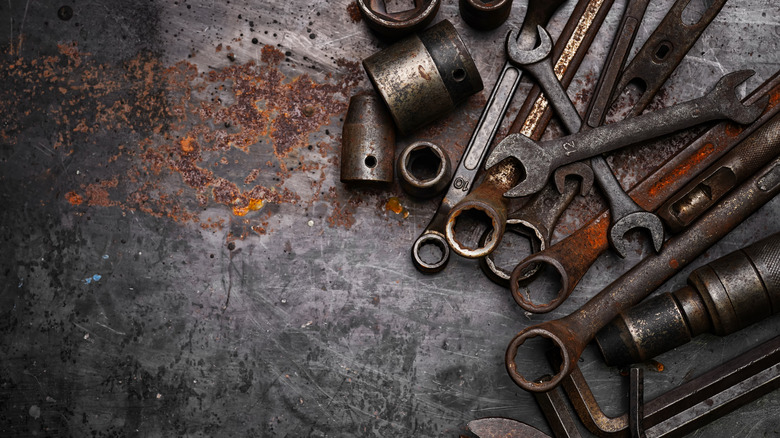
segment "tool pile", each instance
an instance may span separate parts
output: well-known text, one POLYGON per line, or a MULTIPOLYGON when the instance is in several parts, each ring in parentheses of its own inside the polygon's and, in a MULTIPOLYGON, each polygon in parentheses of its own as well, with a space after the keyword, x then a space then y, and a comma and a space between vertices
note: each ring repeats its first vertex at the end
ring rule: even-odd
MULTIPOLYGON (((556 309, 570 294, 595 260, 610 247, 623 258, 631 247, 625 233, 640 228, 648 231, 655 251, 570 315, 523 329, 510 343, 504 356, 509 375, 519 387, 534 392, 555 436, 580 436, 559 385, 585 426, 597 436, 679 436, 780 386, 780 338, 776 338, 645 404, 641 369, 631 368, 629 413, 612 419, 601 411, 576 364, 586 345, 595 339, 608 364, 622 366, 647 360, 707 331, 724 336, 780 311, 780 234, 774 234, 694 271, 684 288, 640 302, 780 192, 780 72, 740 100, 735 89, 753 74, 749 69, 724 74, 705 96, 647 113, 642 113, 726 2, 714 0, 695 25, 683 24, 682 14, 690 0, 677 0, 630 64, 627 58, 650 0, 628 1, 585 115, 582 119, 565 90, 604 20, 613 0, 579 0, 556 45, 544 27, 563 1, 530 0, 522 29, 507 34, 507 58, 465 151, 454 171, 443 148, 423 140, 406 147, 394 167, 395 128, 405 134, 433 121, 482 88, 482 81, 466 46, 450 22, 444 20, 365 59, 363 64, 379 96, 354 95, 344 124, 341 178, 343 182, 389 182, 395 166, 403 188, 415 197, 432 197, 446 190, 437 212, 412 247, 412 261, 422 273, 437 273, 446 267, 451 250, 464 257, 477 258, 490 279, 509 288, 517 304, 529 312, 542 313, 556 309), (602 154, 709 122, 705 131, 633 187, 624 191, 602 154), (590 192, 594 181, 609 202, 609 210, 593 215, 584 226, 558 243, 550 243, 555 224, 576 197, 590 192), (515 361, 525 341, 540 336, 550 344, 551 375, 525 377, 515 361), (499 267, 493 257, 506 231, 526 233, 534 252, 510 271, 499 267), (495 139, 524 72, 537 80, 505 138, 495 139), (529 287, 545 266, 560 274, 560 291, 548 302, 535 301, 529 287), (627 86, 639 83, 641 92, 622 120, 604 124, 610 109, 627 86), (555 109, 568 136, 539 141, 555 109), (465 216, 483 225, 477 242, 473 230, 460 225, 465 216), (507 199, 528 196, 521 209, 509 211, 507 199), (439 250, 435 261, 430 258, 430 246, 439 250)), ((380 34, 394 39, 424 28, 435 16, 439 0, 417 0, 413 10, 389 15, 375 0, 357 2, 368 23, 380 34)), ((478 29, 493 29, 507 19, 512 1, 460 0, 462 20, 478 29)), ((490 418, 470 422, 469 429, 480 437, 546 436, 515 420, 490 418)))

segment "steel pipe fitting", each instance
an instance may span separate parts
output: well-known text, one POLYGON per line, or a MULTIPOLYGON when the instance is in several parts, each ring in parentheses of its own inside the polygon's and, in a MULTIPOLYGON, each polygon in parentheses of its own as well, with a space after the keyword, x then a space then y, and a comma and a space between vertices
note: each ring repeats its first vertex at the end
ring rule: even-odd
POLYGON ((397 161, 397 169, 401 186, 408 194, 421 198, 429 198, 437 195, 446 189, 452 176, 452 170, 449 158, 442 148, 435 144, 427 141, 418 141, 407 146, 401 153, 397 161))
POLYGON ((623 312, 596 335, 596 340, 608 365, 623 365, 643 361, 684 344, 697 335, 708 332, 723 336, 734 332, 780 311, 780 233, 776 233, 748 247, 729 254, 692 272, 688 279, 688 285, 672 293, 665 293, 623 312))
POLYGON ((442 0, 415 0, 415 7, 411 9, 397 12, 388 12, 385 0, 358 0, 357 5, 368 26, 380 36, 393 39, 397 39, 423 29, 435 18, 442 0))
POLYGON ((459 0, 459 6, 460 14, 464 21, 472 27, 479 30, 491 30, 497 28, 506 21, 511 12, 513 0, 494 0, 490 1, 476 0, 459 0))
POLYGON ((340 178, 342 183, 369 182, 387 183, 393 181, 393 167, 395 143, 395 130, 391 119, 380 99, 375 94, 352 96, 343 125, 340 178))
POLYGON ((363 60, 363 65, 374 86, 385 102, 400 132, 406 134, 436 119, 450 111, 459 103, 483 88, 482 79, 467 48, 451 23, 446 19, 424 31, 402 40, 383 50, 363 60))

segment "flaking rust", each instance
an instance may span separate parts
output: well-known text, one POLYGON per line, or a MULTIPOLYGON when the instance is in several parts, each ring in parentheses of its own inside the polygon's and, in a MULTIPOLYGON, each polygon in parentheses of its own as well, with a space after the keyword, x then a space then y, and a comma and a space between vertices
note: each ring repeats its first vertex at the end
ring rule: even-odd
POLYGON ((90 177, 80 176, 63 187, 61 197, 75 208, 113 207, 198 224, 205 228, 222 228, 226 221, 240 224, 242 237, 253 230, 262 234, 272 231, 268 220, 271 213, 251 214, 271 204, 286 204, 302 209, 318 201, 331 201, 329 225, 349 227, 355 220, 348 220, 355 203, 336 205, 343 188, 330 178, 337 161, 340 138, 326 129, 323 142, 310 139, 345 113, 348 97, 364 77, 357 63, 339 60, 339 76, 329 74, 319 81, 306 74, 290 77, 278 69, 286 54, 273 47, 264 46, 259 62, 236 63, 202 72, 185 60, 167 67, 153 54, 141 53, 119 65, 97 63, 74 44, 59 45, 59 53, 33 58, 20 57, 11 45, 0 57, 0 70, 8 76, 0 96, 0 115, 5 121, 0 140, 18 148, 26 130, 33 129, 41 114, 47 114, 50 135, 47 151, 90 169, 90 177), (211 204, 226 205, 229 215, 203 211, 211 204))

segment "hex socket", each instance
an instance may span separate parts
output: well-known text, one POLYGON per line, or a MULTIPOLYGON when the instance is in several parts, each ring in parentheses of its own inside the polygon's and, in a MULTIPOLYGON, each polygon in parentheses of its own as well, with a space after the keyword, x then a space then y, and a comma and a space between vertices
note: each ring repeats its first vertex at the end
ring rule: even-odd
POLYGON ((734 332, 780 311, 780 233, 776 233, 746 248, 731 253, 692 272, 688 279, 688 285, 672 293, 665 293, 623 312, 596 335, 596 340, 608 365, 619 366, 643 361, 684 344, 697 335, 708 332, 723 336, 734 332))
POLYGON ((343 125, 340 178, 343 183, 367 182, 388 183, 393 181, 394 166, 395 132, 393 123, 383 104, 379 98, 373 94, 352 96, 343 125))
POLYGON ((421 198, 429 198, 437 195, 446 189, 452 176, 452 170, 449 158, 442 148, 435 144, 427 141, 419 141, 406 146, 397 159, 397 169, 401 187, 410 195, 421 198))
POLYGON ((449 20, 444 20, 417 35, 410 36, 363 60, 363 65, 374 86, 385 102, 400 132, 406 134, 444 115, 469 96, 481 90, 483 86, 481 77, 467 48, 449 20))

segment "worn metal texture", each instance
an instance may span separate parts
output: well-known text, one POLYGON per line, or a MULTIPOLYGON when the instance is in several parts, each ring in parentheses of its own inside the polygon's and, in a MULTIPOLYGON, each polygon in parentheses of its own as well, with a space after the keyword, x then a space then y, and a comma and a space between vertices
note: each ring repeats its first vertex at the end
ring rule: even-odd
MULTIPOLYGON (((480 274, 476 261, 453 258, 444 274, 427 278, 411 265, 408 249, 435 211, 438 199, 419 201, 404 194, 397 183, 385 188, 351 188, 339 183, 340 132, 350 96, 372 89, 359 61, 388 46, 367 28, 354 1, 177 1, 59 3, 13 0, 0 3, 0 202, 0 227, 4 251, 0 257, 0 436, 280 436, 285 437, 458 436, 472 419, 488 416, 511 417, 550 433, 532 395, 517 388, 507 377, 502 358, 507 341, 522 327, 569 313, 650 251, 646 244, 622 261, 606 253, 580 283, 580 291, 550 315, 529 315, 516 306, 509 293, 480 274)), ((660 106, 700 96, 724 73, 750 67, 758 72, 739 90, 744 94, 778 69, 778 4, 759 0, 730 0, 660 94, 660 106)), ((722 339, 705 336, 658 358, 665 371, 647 365, 645 390, 649 399, 775 335, 779 319, 775 316, 722 339)), ((515 1, 508 21, 494 31, 482 34, 461 22, 456 1, 443 2, 435 20, 450 19, 468 46, 489 91, 501 70, 505 32, 521 24, 526 2, 515 1)), ((487 96, 484 91, 473 96, 440 121, 398 140, 397 151, 421 138, 441 145, 452 158, 463 152, 487 96)), ((778 434, 780 395, 772 393, 698 431, 698 436, 761 436, 778 434)), ((778 230, 779 201, 774 199, 696 262, 697 266, 778 230)), ((642 179, 649 164, 662 160, 685 143, 675 136, 658 147, 641 146, 615 154, 609 159, 624 187, 642 179)), ((568 90, 579 110, 585 106, 623 3, 618 1, 568 90)), ((580 363, 605 411, 624 412, 626 400, 618 370, 606 368, 591 347, 580 363)), ((594 194, 564 215, 552 239, 560 239, 603 208, 594 194)), ((636 40, 639 47, 672 1, 653 0, 636 40)), ((547 28, 556 40, 574 5, 569 0, 547 28)), ((689 272, 684 270, 664 290, 681 285, 689 272)), ((525 80, 519 87, 518 102, 532 87, 525 80)), ((519 102, 509 109, 509 120, 518 110, 519 102)))

